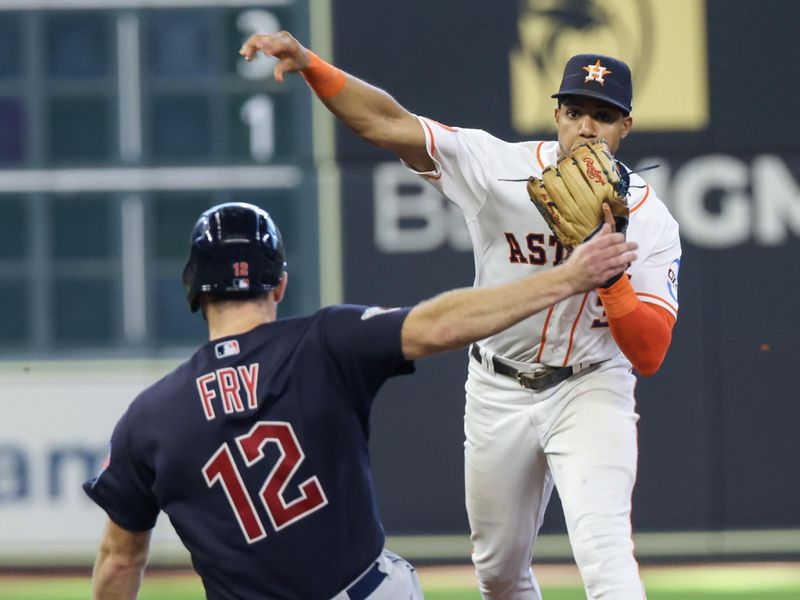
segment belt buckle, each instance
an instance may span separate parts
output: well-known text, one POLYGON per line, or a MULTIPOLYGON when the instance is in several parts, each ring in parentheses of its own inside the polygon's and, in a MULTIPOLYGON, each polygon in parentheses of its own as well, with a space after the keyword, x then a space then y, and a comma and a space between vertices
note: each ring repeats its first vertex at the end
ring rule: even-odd
POLYGON ((555 369, 554 367, 540 367, 530 371, 518 371, 516 377, 521 386, 528 389, 535 389, 536 382, 550 375, 555 369))

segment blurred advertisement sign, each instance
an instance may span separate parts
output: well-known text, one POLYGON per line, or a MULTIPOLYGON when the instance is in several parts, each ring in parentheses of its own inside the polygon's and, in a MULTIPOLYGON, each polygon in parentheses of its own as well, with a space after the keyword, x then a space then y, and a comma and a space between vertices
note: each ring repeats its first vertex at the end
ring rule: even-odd
MULTIPOLYGON (((0 565, 73 563, 79 555, 89 565, 93 559, 107 515, 82 492, 82 483, 98 474, 107 454, 110 436, 116 422, 136 395, 169 370, 167 365, 157 362, 65 362, 4 363, 0 368, 0 408, 4 417, 0 420, 0 565)), ((161 516, 153 536, 166 544, 165 550, 174 552, 180 543, 167 518, 161 516)))
POLYGON ((513 127, 520 134, 554 130, 553 100, 548 96, 558 90, 563 68, 568 58, 579 53, 596 53, 614 56, 628 63, 634 77, 633 111, 637 131, 690 131, 704 129, 709 123, 709 105, 705 5, 703 0, 521 0, 518 18, 518 42, 510 52, 511 106, 513 127))
MULTIPOLYGON (((643 158, 629 165, 635 170, 655 164, 660 167, 643 174, 680 223, 681 238, 697 247, 717 250, 748 244, 765 247, 781 246, 800 236, 800 163, 788 157, 765 154, 748 159, 722 154, 709 154, 691 158, 661 157, 643 158)), ((387 254, 422 253, 446 247, 456 251, 468 252, 472 249, 462 214, 434 189, 399 163, 379 163, 373 169, 374 245, 380 251, 387 254)), ((522 183, 519 192, 526 193, 522 183)))

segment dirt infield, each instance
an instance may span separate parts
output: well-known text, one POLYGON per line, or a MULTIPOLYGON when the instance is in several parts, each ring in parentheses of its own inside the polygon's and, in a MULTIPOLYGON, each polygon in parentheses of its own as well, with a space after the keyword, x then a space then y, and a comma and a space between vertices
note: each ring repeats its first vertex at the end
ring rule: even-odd
MULTIPOLYGON (((650 580, 659 580, 663 578, 681 578, 688 581, 726 579, 734 583, 743 578, 765 576, 774 581, 800 583, 800 562, 731 562, 727 563, 678 564, 650 565, 641 567, 642 576, 650 580)), ((475 583, 475 576, 472 566, 466 565, 456 566, 425 566, 416 568, 423 584, 438 587, 475 583)), ((580 585, 581 581, 578 569, 574 564, 546 564, 535 566, 536 579, 544 586, 580 585)))

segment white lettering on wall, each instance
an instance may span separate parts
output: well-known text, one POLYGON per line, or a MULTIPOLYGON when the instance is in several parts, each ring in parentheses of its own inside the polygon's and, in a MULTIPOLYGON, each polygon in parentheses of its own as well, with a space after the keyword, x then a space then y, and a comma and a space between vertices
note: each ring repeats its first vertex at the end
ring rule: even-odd
MULTIPOLYGON (((680 227, 682 237, 696 245, 711 248, 721 248, 745 243, 750 235, 752 224, 750 201, 747 195, 748 179, 747 163, 731 157, 718 155, 709 155, 692 160, 676 172, 672 182, 671 207, 680 227), (706 200, 710 192, 721 193, 718 212, 711 212, 706 205, 706 200)), ((655 190, 660 195, 662 191, 655 190)))
MULTIPOLYGON (((647 158, 634 165, 633 169, 660 163, 660 168, 646 172, 645 177, 668 207, 679 223, 682 238, 698 247, 722 249, 750 243, 762 246, 777 246, 787 242, 791 236, 800 237, 800 184, 783 159, 775 155, 758 155, 749 162, 732 156, 713 154, 694 158, 675 170, 664 158, 647 158)), ((374 234, 377 248, 384 253, 422 253, 446 246, 458 251, 469 251, 471 246, 467 229, 460 211, 445 199, 431 186, 409 171, 401 164, 392 162, 377 165, 373 173, 375 210, 374 234)))
POLYGON ((767 246, 776 246, 785 242, 791 233, 800 236, 800 187, 783 161, 778 156, 764 155, 755 158, 753 162, 752 179, 753 194, 756 200, 755 207, 755 238, 758 243, 767 246))
POLYGON ((383 163, 376 166, 373 175, 375 211, 374 230, 375 242, 378 249, 386 253, 426 252, 448 244, 455 250, 467 251, 471 248, 468 232, 460 211, 428 184, 398 163, 383 163))

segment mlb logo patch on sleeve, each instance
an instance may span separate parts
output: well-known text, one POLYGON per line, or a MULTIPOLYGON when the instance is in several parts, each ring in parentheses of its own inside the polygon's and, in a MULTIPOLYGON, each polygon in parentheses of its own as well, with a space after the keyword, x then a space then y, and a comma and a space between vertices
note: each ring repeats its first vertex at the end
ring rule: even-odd
POLYGON ((378 315, 396 311, 399 310, 399 307, 392 308, 378 307, 370 307, 363 312, 361 316, 362 321, 366 320, 378 315))
POLYGON ((215 349, 215 354, 217 358, 222 358, 234 355, 239 354, 240 350, 239 344, 237 340, 231 340, 216 344, 215 349))

